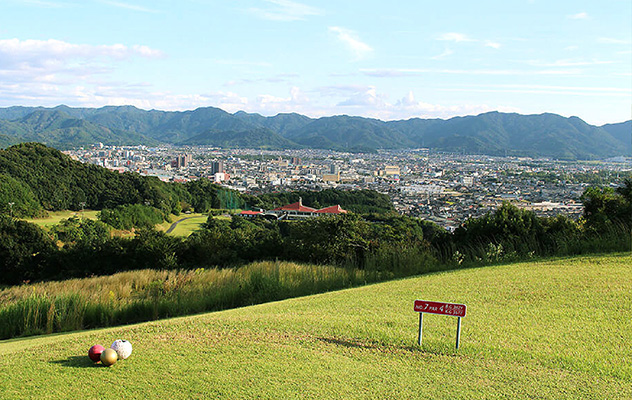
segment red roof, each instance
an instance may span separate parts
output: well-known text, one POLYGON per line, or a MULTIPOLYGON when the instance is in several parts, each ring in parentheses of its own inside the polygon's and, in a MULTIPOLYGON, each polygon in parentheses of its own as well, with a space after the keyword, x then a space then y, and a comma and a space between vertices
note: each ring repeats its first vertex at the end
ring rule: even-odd
POLYGON ((341 208, 340 205, 334 205, 336 206, 332 206, 320 209, 314 212, 319 213, 338 214, 343 213, 347 213, 347 211, 341 208))
POLYGON ((262 214, 262 212, 260 211, 253 211, 245 210, 241 212, 240 215, 255 215, 262 214))
POLYGON ((287 205, 273 209, 276 211, 290 211, 309 212, 316 212, 317 210, 313 208, 304 206, 302 204, 302 199, 298 199, 300 200, 298 202, 287 205))

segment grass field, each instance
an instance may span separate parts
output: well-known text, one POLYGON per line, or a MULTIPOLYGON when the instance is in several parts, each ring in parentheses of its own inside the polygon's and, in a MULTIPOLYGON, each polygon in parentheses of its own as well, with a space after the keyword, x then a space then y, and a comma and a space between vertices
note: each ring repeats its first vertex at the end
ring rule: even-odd
POLYGON ((79 211, 48 211, 49 216, 45 218, 24 219, 25 221, 33 223, 41 227, 48 227, 59 223, 63 219, 67 219, 73 217, 81 217, 96 220, 99 211, 91 210, 84 210, 83 212, 79 211))
MULTIPOLYGON (((156 230, 167 231, 174 222, 180 221, 170 235, 176 236, 187 237, 194 231, 200 228, 201 225, 206 222, 208 215, 199 213, 193 213, 189 214, 182 214, 178 216, 171 215, 172 222, 166 222, 156 225, 156 230)), ((78 211, 67 211, 48 211, 49 216, 45 218, 26 218, 25 221, 33 223, 41 227, 47 228, 58 223, 63 219, 67 219, 73 217, 81 217, 96 220, 99 211, 91 210, 86 210, 82 212, 78 211)), ((119 233, 118 236, 130 236, 129 232, 127 235, 119 233)), ((215 218, 223 219, 227 217, 219 216, 215 218)))
POLYGON ((107 399, 186 398, 334 398, 400 399, 407 398, 476 399, 481 398, 632 399, 632 257, 629 253, 603 256, 579 257, 446 272, 226 311, 115 328, 0 342, 0 398, 103 398, 107 399), (411 310, 415 298, 466 303, 469 313, 463 320, 461 350, 454 350, 455 318, 425 315, 423 348, 415 346, 418 315, 411 310), (134 346, 132 357, 109 368, 91 364, 86 354, 92 344, 108 345, 117 338, 130 340, 134 346))
POLYGON ((192 213, 190 214, 182 214, 178 216, 172 215, 171 218, 171 222, 164 222, 156 226, 156 229, 162 231, 168 231, 172 224, 178 222, 175 228, 168 234, 175 236, 187 237, 194 231, 200 228, 202 224, 207 221, 208 215, 199 213, 192 213))

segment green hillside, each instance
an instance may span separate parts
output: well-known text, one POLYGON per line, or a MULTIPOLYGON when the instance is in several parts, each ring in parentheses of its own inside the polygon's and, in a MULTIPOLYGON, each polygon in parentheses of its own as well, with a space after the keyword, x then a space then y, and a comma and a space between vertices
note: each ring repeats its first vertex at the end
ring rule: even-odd
POLYGON ((320 148, 346 151, 355 147, 361 146, 368 149, 387 148, 398 148, 413 147, 414 143, 407 138, 401 133, 386 126, 382 121, 365 118, 342 115, 341 116, 323 117, 287 134, 288 138, 300 144, 313 148, 320 148))
POLYGON ((612 399, 632 398, 632 324, 630 319, 632 280, 632 257, 629 253, 515 264, 442 273, 221 312, 117 328, 0 342, 0 384, 3 398, 74 398, 133 399, 156 398, 386 398, 391 399, 412 398, 471 399, 485 398, 612 399), (467 303, 469 312, 463 321, 461 350, 454 350, 455 318, 429 315, 424 318, 424 347, 415 346, 418 315, 411 310, 415 298, 467 303), (97 342, 107 346, 117 338, 129 339, 135 347, 131 357, 109 368, 93 365, 86 356, 88 348, 97 342))
POLYGON ((489 112, 475 116, 456 117, 445 120, 412 118, 407 120, 389 121, 342 115, 314 119, 295 113, 286 113, 268 117, 241 111, 231 114, 216 107, 203 107, 188 111, 178 112, 139 109, 133 106, 109 106, 98 108, 73 108, 62 105, 53 108, 33 107, 18 107, 0 108, 0 148, 26 141, 37 141, 60 147, 90 145, 99 142, 112 145, 144 144, 151 145, 159 143, 212 145, 225 147, 284 148, 296 148, 297 144, 303 147, 356 152, 374 152, 378 149, 393 149, 427 147, 441 151, 497 155, 517 155, 566 159, 596 159, 628 154, 631 144, 630 121, 598 127, 588 124, 577 117, 566 118, 556 114, 524 115, 512 113, 489 112))
POLYGON ((226 148, 255 148, 278 149, 285 149, 300 148, 297 144, 266 128, 252 129, 254 130, 235 132, 237 131, 211 131, 200 134, 186 140, 178 144, 183 145, 197 145, 214 146, 226 148))

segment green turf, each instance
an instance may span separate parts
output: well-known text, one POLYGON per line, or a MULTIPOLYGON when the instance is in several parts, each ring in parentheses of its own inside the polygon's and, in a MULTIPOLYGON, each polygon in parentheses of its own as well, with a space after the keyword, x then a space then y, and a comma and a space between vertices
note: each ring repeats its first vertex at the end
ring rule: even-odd
POLYGON ((164 222, 156 226, 156 229, 162 231, 167 231, 173 224, 177 222, 176 228, 168 234, 175 236, 187 237, 196 230, 200 229, 201 225, 207 221, 209 215, 198 213, 193 213, 189 214, 180 214, 179 216, 171 215, 171 222, 164 222))
POLYGON ((99 211, 91 210, 84 210, 83 212, 79 211, 52 211, 48 212, 48 217, 44 218, 25 219, 25 221, 33 223, 41 227, 48 227, 59 223, 63 219, 67 219, 73 217, 86 218, 96 220, 99 211))
POLYGON ((194 231, 200 229, 201 225, 205 223, 208 219, 208 215, 202 215, 191 215, 183 218, 188 218, 178 223, 175 228, 170 234, 174 236, 181 236, 185 237, 190 235, 194 231))
POLYGON ((106 399, 189 398, 324 398, 406 399, 411 398, 468 399, 490 398, 607 399, 632 399, 632 255, 628 254, 582 257, 447 272, 233 310, 110 329, 0 342, 0 398, 102 398, 106 399), (424 347, 415 346, 418 315, 411 310, 415 298, 466 303, 469 311, 463 322, 461 350, 454 350, 455 318, 429 315, 424 318, 424 347), (89 346, 96 343, 108 345, 117 338, 129 339, 135 347, 132 357, 109 368, 93 365, 86 356, 89 346))

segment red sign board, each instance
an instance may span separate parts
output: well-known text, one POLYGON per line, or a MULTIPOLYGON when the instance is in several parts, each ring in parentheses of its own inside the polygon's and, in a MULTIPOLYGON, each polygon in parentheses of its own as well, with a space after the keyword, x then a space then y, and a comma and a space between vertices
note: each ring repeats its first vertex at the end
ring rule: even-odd
POLYGON ((462 304, 448 303, 438 302, 419 300, 415 300, 414 305, 414 312, 428 313, 460 317, 465 317, 466 313, 466 305, 462 304))

